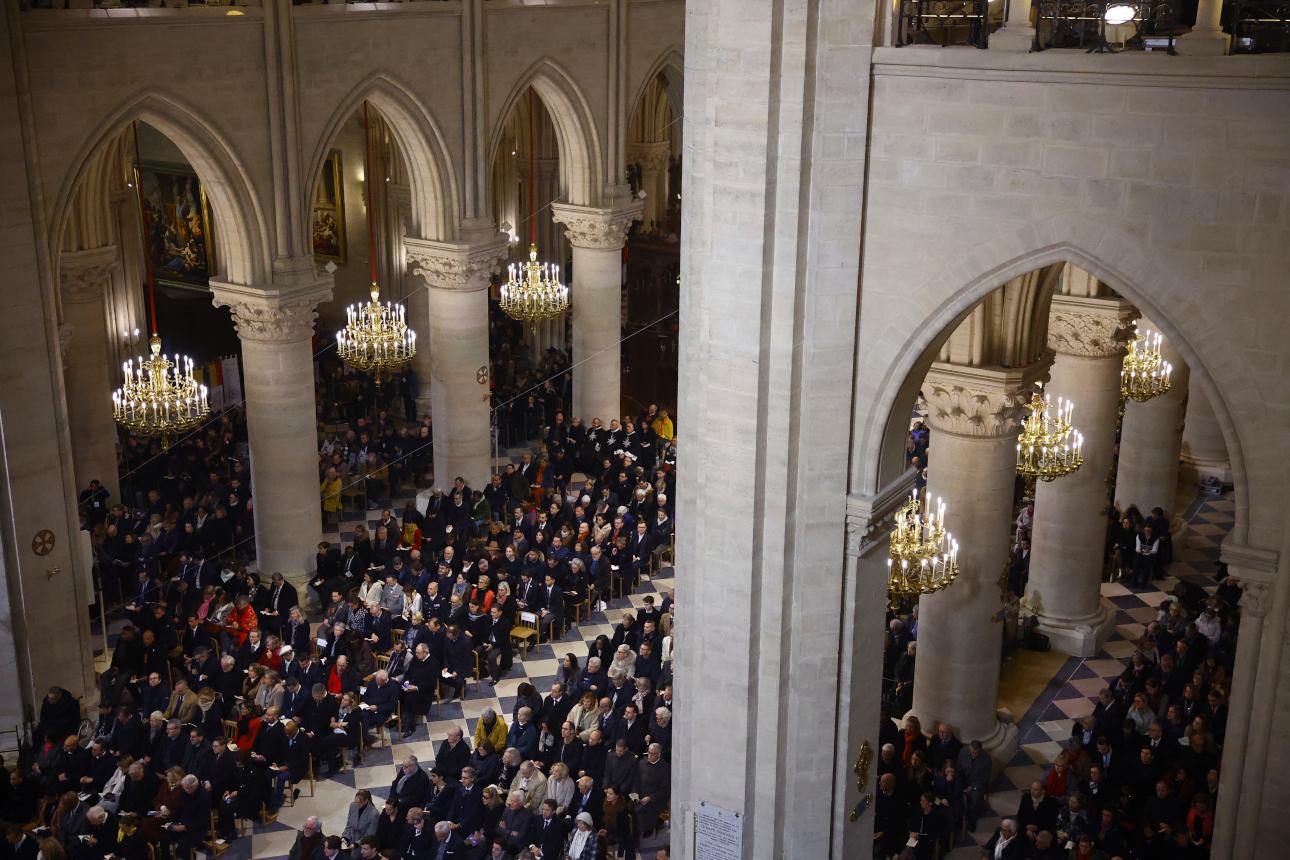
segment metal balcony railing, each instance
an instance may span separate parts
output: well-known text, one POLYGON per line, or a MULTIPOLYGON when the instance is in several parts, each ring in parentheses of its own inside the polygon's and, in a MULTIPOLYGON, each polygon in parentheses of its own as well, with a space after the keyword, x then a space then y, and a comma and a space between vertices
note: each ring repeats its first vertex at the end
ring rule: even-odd
POLYGON ((1091 52, 1117 52, 1127 50, 1165 50, 1173 54, 1175 38, 1184 31, 1177 26, 1175 6, 1163 0, 1036 0, 1036 49, 1061 48, 1084 49, 1091 52))

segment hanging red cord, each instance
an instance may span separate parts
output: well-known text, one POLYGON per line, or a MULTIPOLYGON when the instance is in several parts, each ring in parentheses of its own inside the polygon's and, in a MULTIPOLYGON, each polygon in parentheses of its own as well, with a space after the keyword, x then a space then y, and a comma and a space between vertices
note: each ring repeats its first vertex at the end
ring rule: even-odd
POLYGON ((155 282, 149 242, 149 223, 145 206, 142 185, 142 166, 139 141, 138 122, 134 121, 132 125, 133 130, 135 158, 134 176, 139 206, 142 234, 143 249, 149 300, 151 324, 153 337, 157 335, 157 322, 155 298, 155 282))
POLYGON ((534 116, 534 91, 531 85, 528 90, 528 102, 530 178, 530 245, 536 245, 536 208, 537 178, 535 170, 534 116))
POLYGON ((377 283, 377 271, 374 226, 372 211, 372 178, 369 145, 369 133, 368 104, 364 100, 363 109, 365 182, 366 212, 369 237, 369 253, 371 272, 371 282, 374 287, 377 283))

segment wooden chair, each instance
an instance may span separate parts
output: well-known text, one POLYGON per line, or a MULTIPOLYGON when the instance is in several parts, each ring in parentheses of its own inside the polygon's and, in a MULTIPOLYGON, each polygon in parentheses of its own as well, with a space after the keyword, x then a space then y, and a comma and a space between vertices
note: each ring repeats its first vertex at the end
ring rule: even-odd
POLYGON ((227 743, 235 743, 237 736, 237 720, 222 720, 222 724, 225 737, 227 743))
POLYGON ((516 623, 513 627, 510 634, 513 641, 521 650, 521 659, 525 658, 531 645, 541 643, 541 637, 538 625, 538 616, 535 612, 520 611, 516 623))
POLYGON ((355 480, 343 487, 342 492, 342 514, 346 509, 346 502, 350 502, 352 511, 366 515, 368 508, 368 497, 366 479, 355 480))
POLYGON ((573 614, 573 624, 578 625, 585 619, 589 620, 591 612, 591 597, 590 592, 580 602, 576 603, 571 607, 573 614))
POLYGON ((229 847, 227 843, 220 843, 218 834, 216 814, 213 810, 210 814, 210 828, 207 837, 203 842, 203 846, 206 850, 208 857, 217 857, 223 854, 229 847))
MULTIPOLYGON (((309 784, 309 797, 315 797, 315 773, 312 754, 308 758, 308 770, 305 778, 309 784)), ((286 785, 286 792, 289 800, 297 786, 297 783, 288 782, 286 785)))

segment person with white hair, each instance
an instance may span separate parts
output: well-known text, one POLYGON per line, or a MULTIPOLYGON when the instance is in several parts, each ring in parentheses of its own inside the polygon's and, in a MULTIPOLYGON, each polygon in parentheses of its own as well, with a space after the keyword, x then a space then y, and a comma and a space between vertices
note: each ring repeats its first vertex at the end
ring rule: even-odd
POLYGON ((298 832, 297 836, 289 852, 289 860, 323 860, 323 853, 325 838, 320 820, 317 816, 309 816, 304 822, 302 830, 298 832))
POLYGON ((615 671, 621 672, 626 680, 632 680, 635 674, 636 654, 632 649, 630 645, 624 642, 616 650, 609 669, 611 673, 615 671))

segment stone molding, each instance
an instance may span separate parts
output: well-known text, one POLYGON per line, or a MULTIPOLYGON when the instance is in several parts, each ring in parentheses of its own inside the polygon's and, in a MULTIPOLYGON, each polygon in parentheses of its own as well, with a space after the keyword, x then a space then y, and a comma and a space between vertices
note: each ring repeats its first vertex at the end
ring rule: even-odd
POLYGON ((409 271, 415 277, 420 277, 432 289, 472 292, 489 288, 490 275, 499 270, 508 253, 509 240, 504 234, 498 234, 497 238, 475 243, 448 243, 405 236, 404 242, 409 271))
POLYGON ((287 291, 265 290, 212 281, 213 306, 229 308, 239 337, 243 340, 271 343, 288 343, 308 339, 313 335, 317 303, 331 299, 331 284, 329 279, 325 284, 287 291))
POLYGON ((566 235, 571 245, 577 248, 604 250, 620 250, 624 245, 627 232, 632 222, 642 219, 645 201, 637 199, 624 205, 611 208, 599 208, 560 203, 552 203, 552 220, 565 226, 566 235))
POLYGON ((1132 333, 1130 325, 1136 314, 1132 306, 1118 298, 1091 298, 1067 296, 1054 296, 1049 323, 1048 342, 1050 347, 1058 353, 1089 358, 1109 358, 1123 356, 1132 333))
POLYGON ((929 406, 928 421, 933 431, 983 439, 1015 436, 1018 432, 1034 383, 1046 376, 1052 357, 1020 369, 970 367, 936 362, 928 373, 922 390, 929 406))
POLYGON ((846 505, 846 554, 857 558, 866 555, 886 538, 894 523, 895 513, 908 499, 913 489, 916 476, 915 470, 909 468, 891 484, 874 494, 866 495, 848 495, 846 505))
POLYGON ((118 253, 115 244, 81 251, 65 251, 60 254, 59 261, 60 290, 63 300, 70 303, 86 303, 101 300, 112 272, 118 263, 118 253))

